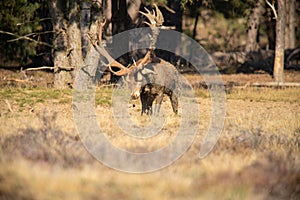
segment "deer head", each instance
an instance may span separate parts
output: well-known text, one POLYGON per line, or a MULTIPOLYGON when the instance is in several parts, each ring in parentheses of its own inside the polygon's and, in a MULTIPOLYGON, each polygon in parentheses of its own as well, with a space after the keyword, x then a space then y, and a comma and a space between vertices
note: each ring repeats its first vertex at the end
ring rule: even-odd
MULTIPOLYGON (((126 75, 136 67, 145 65, 151 62, 150 58, 152 53, 154 49, 151 46, 150 49, 143 58, 134 63, 128 67, 126 67, 111 57, 107 51, 103 48, 100 47, 99 50, 102 56, 104 56, 111 64, 108 65, 109 70, 115 75, 120 76, 126 75), (120 70, 116 71, 115 71, 111 68, 116 68, 120 70)), ((150 11, 146 8, 144 9, 148 12, 147 13, 141 12, 140 13, 146 17, 149 21, 149 22, 144 21, 145 25, 146 23, 150 28, 161 27, 164 21, 163 15, 156 4, 154 4, 155 10, 150 11)))

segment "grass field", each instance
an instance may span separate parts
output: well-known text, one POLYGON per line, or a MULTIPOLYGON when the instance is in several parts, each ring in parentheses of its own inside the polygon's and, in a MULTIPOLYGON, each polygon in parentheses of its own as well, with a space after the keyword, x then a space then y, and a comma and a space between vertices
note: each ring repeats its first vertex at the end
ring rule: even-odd
MULTIPOLYGON (((269 88, 259 88, 231 89, 227 95, 225 124, 219 140, 212 152, 204 160, 198 157, 202 142, 210 123, 210 109, 211 102, 208 92, 204 89, 199 89, 195 91, 200 110, 200 126, 192 145, 184 155, 173 164, 155 172, 144 174, 130 174, 117 171, 104 166, 90 155, 83 146, 74 125, 72 109, 72 89, 60 90, 48 88, 33 88, 1 87, 0 93, 0 199, 300 199, 300 89, 296 88, 275 89, 269 88)), ((172 114, 170 104, 167 100, 163 104, 168 116, 160 134, 154 137, 142 140, 133 139, 124 134, 114 122, 110 108, 112 103, 110 99, 113 87, 102 87, 96 90, 96 113, 100 124, 113 144, 129 151, 142 152, 159 148, 167 145, 176 133, 180 124, 180 117, 172 114)), ((139 102, 131 102, 128 107, 133 119, 138 124, 147 124, 150 119, 146 116, 140 117, 140 107, 139 102)))

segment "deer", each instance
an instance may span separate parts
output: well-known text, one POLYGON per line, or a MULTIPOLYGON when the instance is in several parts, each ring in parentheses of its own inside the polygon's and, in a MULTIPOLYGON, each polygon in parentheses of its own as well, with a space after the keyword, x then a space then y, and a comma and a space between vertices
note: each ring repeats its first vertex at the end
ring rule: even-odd
POLYGON ((163 15, 157 6, 154 4, 155 8, 152 12, 145 8, 146 12, 139 12, 147 18, 149 22, 145 21, 143 22, 151 28, 153 34, 149 49, 143 58, 134 63, 128 67, 126 67, 111 57, 107 51, 103 48, 98 48, 99 52, 103 56, 109 61, 108 68, 110 72, 117 76, 121 76, 131 90, 131 99, 136 99, 140 98, 142 106, 141 115, 145 114, 150 115, 155 114, 159 114, 164 95, 169 96, 174 114, 178 114, 178 90, 179 92, 178 77, 179 73, 172 64, 164 60, 153 55, 153 52, 155 48, 155 44, 159 33, 157 27, 161 27, 164 21, 163 15), (155 110, 151 109, 155 101, 155 110), (116 72, 113 68, 118 70, 116 72))

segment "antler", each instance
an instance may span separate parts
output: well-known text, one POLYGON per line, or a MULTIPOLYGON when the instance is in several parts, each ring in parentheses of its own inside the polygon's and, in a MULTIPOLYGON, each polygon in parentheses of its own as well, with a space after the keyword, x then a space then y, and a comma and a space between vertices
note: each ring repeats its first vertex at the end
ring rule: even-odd
MULTIPOLYGON (((111 60, 107 58, 109 57, 114 61, 108 66, 110 71, 114 74, 118 76, 122 76, 125 75, 135 68, 144 64, 148 63, 150 61, 149 57, 150 58, 151 53, 152 52, 148 51, 144 58, 140 59, 136 62, 135 62, 127 68, 117 61, 110 57, 110 55, 106 55, 102 54, 104 56, 109 60, 111 60), (112 70, 112 66, 121 70, 117 71, 112 70)), ((107 53, 106 50, 105 52, 107 53)))
POLYGON ((130 72, 131 68, 128 68, 123 65, 110 56, 110 55, 100 44, 99 46, 95 46, 95 47, 100 54, 107 59, 109 64, 107 64, 110 71, 114 74, 118 76, 122 76, 130 72), (121 70, 117 71, 112 70, 112 66, 121 70))
POLYGON ((145 22, 143 22, 149 26, 149 27, 154 28, 152 27, 162 26, 162 25, 164 21, 164 20, 163 16, 161 12, 156 4, 154 4, 155 10, 154 12, 154 10, 150 11, 146 8, 144 9, 148 12, 147 13, 143 12, 140 11, 140 13, 146 17, 150 22, 151 23, 145 22))
MULTIPOLYGON (((123 65, 111 57, 107 51, 102 47, 98 48, 100 47, 97 48, 101 55, 103 55, 111 64, 108 65, 109 70, 114 74, 118 76, 122 76, 127 74, 132 70, 137 67, 145 64, 151 62, 150 58, 152 51, 148 51, 146 55, 141 59, 129 66, 128 68, 123 65), (119 71, 115 71, 111 68, 114 67, 119 69, 119 71)), ((152 28, 162 26, 164 20, 163 16, 161 12, 156 4, 154 4, 155 10, 156 11, 153 10, 152 12, 145 8, 147 12, 148 13, 145 13, 140 11, 140 13, 146 17, 150 22, 151 23, 145 22, 144 23, 148 25, 152 28)), ((100 24, 100 26, 104 26, 105 22, 100 24)))

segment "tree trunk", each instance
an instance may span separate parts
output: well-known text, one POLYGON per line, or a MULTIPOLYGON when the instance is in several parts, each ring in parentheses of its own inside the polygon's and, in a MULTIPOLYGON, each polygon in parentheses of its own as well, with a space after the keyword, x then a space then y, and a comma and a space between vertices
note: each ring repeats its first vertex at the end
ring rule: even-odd
POLYGON ((112 0, 104 0, 103 14, 107 22, 106 23, 105 30, 103 30, 105 35, 111 36, 112 34, 112 22, 111 24, 112 18, 112 0))
POLYGON ((91 16, 91 9, 90 4, 89 4, 86 2, 82 2, 82 8, 81 13, 80 26, 81 32, 82 50, 83 58, 85 58, 87 53, 87 48, 89 43, 87 35, 88 35, 90 22, 91 16))
POLYGON ((175 26, 175 30, 181 32, 182 32, 182 20, 183 12, 180 1, 169 0, 167 4, 169 8, 176 12, 174 13, 169 12, 171 11, 167 11, 168 15, 166 17, 166 25, 169 26, 167 25, 175 26), (168 24, 167 19, 169 18, 172 22, 172 24, 168 24))
POLYGON ((263 15, 264 11, 264 0, 258 0, 255 4, 254 8, 251 11, 251 13, 248 19, 247 26, 247 35, 246 52, 257 51, 259 48, 258 40, 259 38, 259 29, 261 16, 263 15))
POLYGON ((83 61, 82 49, 81 36, 79 14, 80 16, 80 6, 77 1, 78 0, 70 0, 69 22, 69 26, 67 30, 68 38, 68 53, 70 66, 73 70, 72 73, 76 72, 82 65, 83 61))
MULTIPOLYGON (((175 26, 175 30, 179 32, 182 32, 182 25, 183 9, 182 9, 180 1, 168 0, 167 6, 175 12, 168 11, 170 10, 166 10, 163 12, 165 20, 164 26, 175 26)), ((175 49, 173 49, 170 47, 169 46, 170 51, 177 53, 179 53, 179 48, 181 41, 181 39, 179 35, 176 39, 175 37, 171 46, 175 49)), ((179 57, 172 53, 166 52, 166 57, 164 58, 172 63, 172 64, 176 65, 179 60, 179 57)))
POLYGON ((65 1, 63 0, 50 0, 52 1, 48 1, 49 8, 49 12, 52 19, 53 27, 54 32, 55 30, 53 43, 54 47, 53 57, 55 70, 54 71, 55 75, 54 76, 54 86, 57 88, 62 88, 71 83, 72 76, 71 76, 70 72, 70 67, 69 62, 67 58, 67 47, 68 41, 66 29, 66 23, 64 19, 64 16, 63 11, 65 7, 65 1), (69 69, 68 71, 65 70, 69 69))
POLYGON ((285 35, 285 49, 294 49, 296 46, 295 38, 296 40, 295 31, 296 12, 295 9, 296 4, 295 0, 286 0, 286 18, 285 35))
POLYGON ((53 41, 54 49, 53 56, 55 69, 54 72, 55 73, 54 80, 54 86, 57 88, 63 88, 68 87, 73 84, 74 72, 81 67, 83 62, 81 34, 80 27, 80 9, 79 0, 71 0, 67 1, 61 0, 48 0, 49 11, 52 19, 53 27, 55 32, 53 41))
POLYGON ((112 0, 112 33, 113 35, 117 34, 126 30, 128 30, 129 24, 129 17, 127 13, 127 5, 126 0, 112 0))
POLYGON ((199 12, 197 12, 195 19, 193 30, 193 34, 192 37, 195 41, 197 34, 197 27, 199 19, 199 12))
POLYGON ((132 22, 136 24, 137 24, 137 23, 139 19, 139 13, 140 7, 142 3, 142 0, 134 0, 136 1, 127 0, 128 4, 128 14, 130 17, 132 22))
POLYGON ((275 54, 274 69, 273 74, 275 81, 279 83, 284 81, 283 73, 284 73, 284 49, 285 40, 284 42, 285 36, 284 38, 285 32, 285 0, 277 0, 278 4, 278 10, 277 8, 278 13, 278 17, 276 23, 276 39, 275 54))

